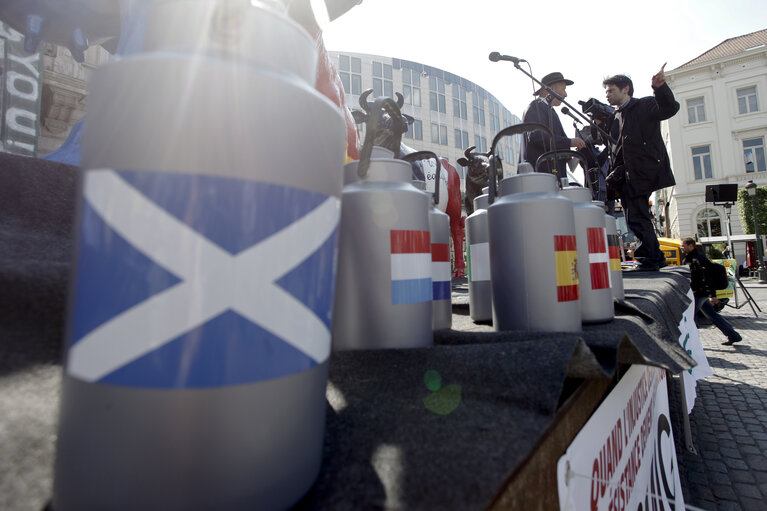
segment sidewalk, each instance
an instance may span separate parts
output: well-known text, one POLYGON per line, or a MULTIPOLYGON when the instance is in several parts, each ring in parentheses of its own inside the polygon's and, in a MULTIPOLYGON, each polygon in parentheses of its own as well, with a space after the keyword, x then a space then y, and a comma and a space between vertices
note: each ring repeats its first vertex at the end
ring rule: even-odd
MULTIPOLYGON (((755 278, 741 280, 762 310, 756 318, 748 304, 737 310, 727 306, 721 313, 744 338, 743 342, 730 346, 720 345, 726 340, 723 334, 709 322, 704 320, 699 330, 702 343, 714 375, 698 381, 696 402, 690 417, 692 437, 698 455, 683 452, 679 454, 680 474, 685 491, 686 504, 709 510, 767 510, 767 285, 757 283, 755 278)), ((683 437, 683 432, 675 430, 675 436, 683 437)))

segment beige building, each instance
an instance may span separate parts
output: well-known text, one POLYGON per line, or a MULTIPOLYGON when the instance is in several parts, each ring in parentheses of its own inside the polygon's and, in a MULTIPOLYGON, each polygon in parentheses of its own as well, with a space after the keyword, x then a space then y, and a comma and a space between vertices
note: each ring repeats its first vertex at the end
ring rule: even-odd
MULTIPOLYGON (((657 193, 656 215, 668 220, 664 227, 672 237, 698 236, 702 237, 725 236, 727 219, 724 208, 705 201, 705 190, 708 185, 737 184, 739 191, 751 179, 759 186, 767 186, 767 162, 765 156, 765 140, 767 136, 767 29, 729 39, 676 69, 666 72, 667 79, 681 107, 680 112, 664 124, 663 128, 677 185, 657 193)), ((732 235, 744 234, 736 204, 731 210, 732 235)), ((735 254, 743 256, 742 244, 735 254)))
MULTIPOLYGON (((446 159, 457 169, 462 181, 461 188, 465 192, 465 172, 457 163, 458 158, 463 157, 466 149, 474 145, 477 152, 489 152, 494 135, 504 128, 522 121, 507 109, 494 96, 475 83, 446 71, 420 63, 389 57, 346 52, 329 52, 334 63, 338 68, 346 94, 346 104, 353 109, 360 109, 359 100, 361 93, 368 89, 374 89, 368 101, 380 96, 395 97, 396 92, 404 96, 403 113, 414 117, 415 121, 401 141, 413 149, 431 151, 446 159)), ((506 137, 499 145, 505 176, 515 172, 521 137, 506 137)))

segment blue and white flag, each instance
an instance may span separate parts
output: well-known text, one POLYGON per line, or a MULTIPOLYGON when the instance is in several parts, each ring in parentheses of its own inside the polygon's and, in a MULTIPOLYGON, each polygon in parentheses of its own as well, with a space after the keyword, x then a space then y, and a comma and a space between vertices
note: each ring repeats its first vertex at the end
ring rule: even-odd
POLYGON ((66 372, 82 380, 123 386, 158 388, 200 388, 244 384, 300 373, 325 361, 329 356, 340 199, 290 187, 246 180, 166 172, 117 171, 102 169, 85 172, 74 306, 66 372))

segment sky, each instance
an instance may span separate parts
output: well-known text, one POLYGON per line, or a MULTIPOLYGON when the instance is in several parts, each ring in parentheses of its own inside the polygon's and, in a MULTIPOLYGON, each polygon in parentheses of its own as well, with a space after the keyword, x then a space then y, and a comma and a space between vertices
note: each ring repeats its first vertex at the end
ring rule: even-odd
MULTIPOLYGON (((508 110, 520 117, 533 97, 532 81, 510 62, 490 62, 487 55, 493 51, 527 60, 536 79, 557 70, 576 83, 567 88, 567 102, 579 109, 578 101, 593 97, 605 103, 602 79, 615 74, 627 74, 633 79, 636 97, 652 95, 651 78, 667 61, 666 71, 676 68, 729 38, 767 28, 767 9, 764 0, 653 0, 629 2, 564 1, 466 0, 365 0, 324 27, 324 41, 328 50, 364 53, 406 59, 439 68, 470 80, 494 95, 508 110)), ((563 116, 562 122, 566 132, 573 135, 572 121, 563 116)))

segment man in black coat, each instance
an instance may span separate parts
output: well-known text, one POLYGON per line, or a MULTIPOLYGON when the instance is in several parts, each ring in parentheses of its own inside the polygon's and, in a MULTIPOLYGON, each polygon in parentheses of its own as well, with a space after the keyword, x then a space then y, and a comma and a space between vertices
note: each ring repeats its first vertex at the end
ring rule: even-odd
MULTIPOLYGON (((566 136, 560 120, 553 107, 561 105, 561 101, 549 93, 545 88, 541 87, 533 94, 538 97, 531 102, 524 115, 523 122, 532 122, 541 124, 550 128, 554 136, 553 145, 550 137, 542 131, 536 131, 525 134, 521 153, 523 161, 528 161, 534 168, 538 158, 544 153, 555 149, 560 150, 568 150, 571 146, 581 150, 587 146, 581 138, 570 138, 566 136)), ((554 72, 545 76, 541 81, 545 86, 549 87, 557 94, 563 98, 567 97, 566 86, 575 82, 564 78, 561 72, 554 72)), ((566 177, 566 160, 559 160, 557 164, 557 179, 566 177)), ((553 172, 551 162, 549 159, 536 171, 549 173, 553 172)))
POLYGON ((697 326, 699 310, 710 319, 713 323, 728 339, 721 344, 728 346, 742 341, 742 337, 725 318, 720 315, 713 307, 720 302, 716 296, 716 290, 710 283, 710 279, 706 277, 710 274, 710 269, 713 263, 708 259, 700 248, 696 247, 695 240, 691 238, 685 238, 680 249, 685 254, 684 263, 689 265, 691 274, 690 281, 696 304, 694 317, 697 326))
POLYGON ((669 158, 660 131, 660 122, 674 116, 680 107, 665 80, 664 64, 660 71, 652 77, 653 97, 633 98, 633 83, 626 75, 617 75, 604 80, 607 102, 616 107, 613 124, 617 123, 619 136, 616 144, 612 149, 614 172, 620 173, 621 169, 625 174, 625 181, 619 192, 628 227, 639 240, 635 253, 635 259, 641 263, 635 269, 641 271, 655 271, 666 264, 656 236, 649 207, 649 199, 652 192, 675 184, 669 158))

